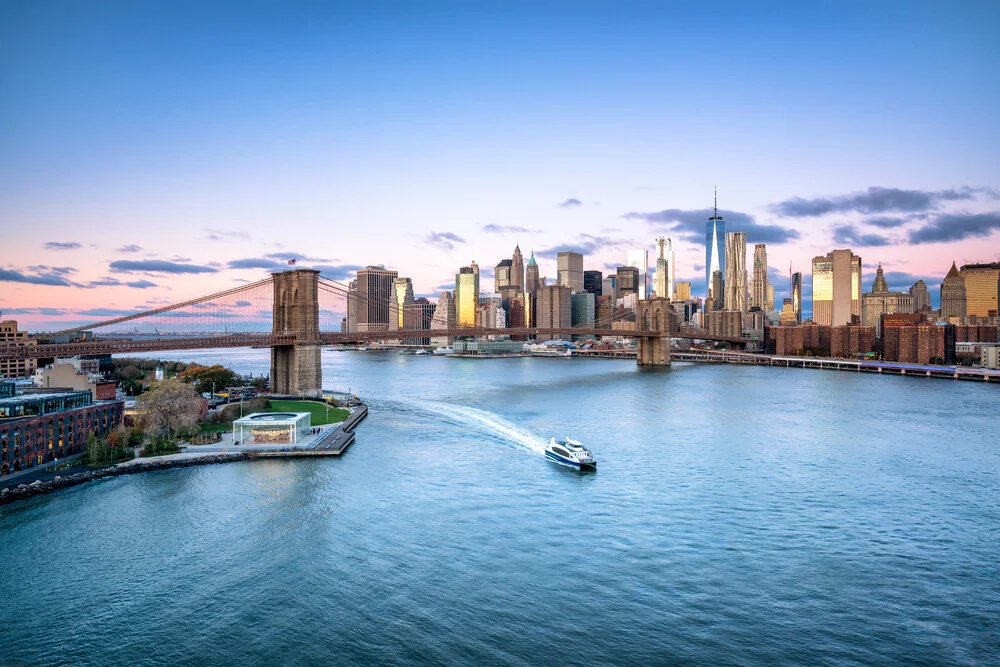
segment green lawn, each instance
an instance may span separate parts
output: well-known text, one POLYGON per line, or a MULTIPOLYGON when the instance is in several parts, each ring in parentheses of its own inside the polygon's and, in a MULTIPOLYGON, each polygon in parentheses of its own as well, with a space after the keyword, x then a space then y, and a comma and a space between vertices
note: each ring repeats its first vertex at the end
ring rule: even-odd
POLYGON ((272 400, 270 412, 311 412, 311 424, 315 426, 342 422, 350 415, 348 410, 331 406, 327 407, 325 403, 309 401, 272 400))
POLYGON ((207 422, 202 422, 200 425, 200 432, 205 433, 226 432, 232 429, 232 422, 211 423, 207 422))

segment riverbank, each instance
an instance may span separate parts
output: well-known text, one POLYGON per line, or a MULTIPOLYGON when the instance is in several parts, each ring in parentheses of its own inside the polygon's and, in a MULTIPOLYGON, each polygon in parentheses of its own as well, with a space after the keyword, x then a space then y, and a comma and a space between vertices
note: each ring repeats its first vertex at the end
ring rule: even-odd
POLYGON ((183 453, 148 459, 135 459, 109 467, 70 474, 62 476, 58 475, 47 481, 37 480, 28 484, 21 483, 16 486, 0 489, 0 506, 10 503, 100 479, 160 470, 250 460, 250 453, 246 452, 203 454, 183 453))

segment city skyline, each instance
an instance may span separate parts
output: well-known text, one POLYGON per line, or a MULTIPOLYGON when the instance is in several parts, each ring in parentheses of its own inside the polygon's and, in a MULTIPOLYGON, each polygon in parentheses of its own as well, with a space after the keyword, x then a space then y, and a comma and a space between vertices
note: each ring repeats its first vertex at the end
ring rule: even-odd
POLYGON ((982 16, 996 8, 905 6, 909 21, 898 23, 892 3, 850 12, 787 5, 779 22, 741 12, 738 21, 698 9, 581 7, 570 13, 535 7, 497 17, 486 8, 465 8, 445 16, 411 7, 391 29, 377 26, 363 5, 304 12, 250 9, 236 19, 217 7, 172 12, 168 20, 152 7, 94 6, 83 13, 45 11, 44 3, 0 7, 7 64, 0 76, 15 103, 0 109, 0 168, 6 185, 0 192, 0 312, 33 328, 149 308, 257 279, 292 260, 346 282, 363 266, 380 264, 412 279, 414 295, 434 298, 474 259, 490 284, 493 265, 516 245, 537 258, 540 275, 555 279, 558 251, 582 252, 585 269, 613 273, 631 247, 655 252, 655 237, 671 237, 677 264, 674 278, 704 296, 704 233, 716 185, 727 232, 745 231, 748 244, 766 243, 776 303, 788 296, 787 265, 804 274, 803 296, 809 313, 811 257, 844 247, 862 255, 866 290, 880 261, 891 290, 903 291, 923 279, 937 305, 939 286, 950 265, 997 261, 1000 242, 1000 169, 993 158, 1000 143, 1000 96, 981 81, 990 80, 1000 61, 982 16), (708 25, 720 38, 718 55, 687 59, 708 25), (222 41, 190 40, 189 24, 223 32, 222 41), (544 40, 550 50, 520 49, 515 35, 544 40), (853 58, 826 62, 847 41, 855 51, 853 58), (703 102, 709 95, 724 102, 711 112, 703 102), (666 24, 671 39, 651 38, 666 24), (635 99, 626 107, 603 99, 635 99), (617 28, 604 29, 612 12, 617 28), (89 27, 102 25, 100 41, 89 27), (751 39, 765 29, 771 39, 751 39))

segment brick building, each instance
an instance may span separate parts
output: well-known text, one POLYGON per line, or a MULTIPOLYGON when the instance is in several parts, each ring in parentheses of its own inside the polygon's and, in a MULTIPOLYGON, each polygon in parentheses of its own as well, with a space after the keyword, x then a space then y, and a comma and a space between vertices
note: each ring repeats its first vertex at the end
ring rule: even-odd
POLYGON ((950 355, 946 349, 946 327, 927 324, 913 324, 901 326, 894 325, 883 328, 883 359, 890 361, 924 364, 933 363, 944 363, 949 357, 954 358, 953 350, 950 355))
POLYGON ((26 394, 0 399, 0 476, 24 470, 84 451, 91 431, 102 437, 122 423, 124 401, 94 401, 90 391, 70 391, 39 394, 26 394))

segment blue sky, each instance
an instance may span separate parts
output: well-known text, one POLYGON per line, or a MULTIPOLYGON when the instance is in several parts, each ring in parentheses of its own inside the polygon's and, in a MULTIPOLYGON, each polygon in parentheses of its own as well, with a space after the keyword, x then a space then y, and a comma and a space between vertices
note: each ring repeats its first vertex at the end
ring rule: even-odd
MULTIPOLYGON (((417 293, 434 294, 470 259, 491 267, 519 242, 523 251, 585 247, 587 269, 620 264, 627 247, 652 245, 660 232, 675 239, 678 278, 701 276, 704 253, 693 232, 717 185, 731 230, 746 229, 749 242, 767 241, 772 266, 783 275, 790 262, 807 274, 810 258, 836 247, 853 247, 871 267, 879 260, 904 283, 918 277, 939 282, 952 262, 995 261, 1000 255, 1000 62, 999 3, 458 3, 6 2, 0 8, 0 310, 15 312, 40 307, 135 308, 157 300, 178 300, 258 277, 285 253, 344 277, 356 266, 382 262, 413 278, 417 293)), ((555 275, 554 260, 541 252, 542 273, 555 275)))

